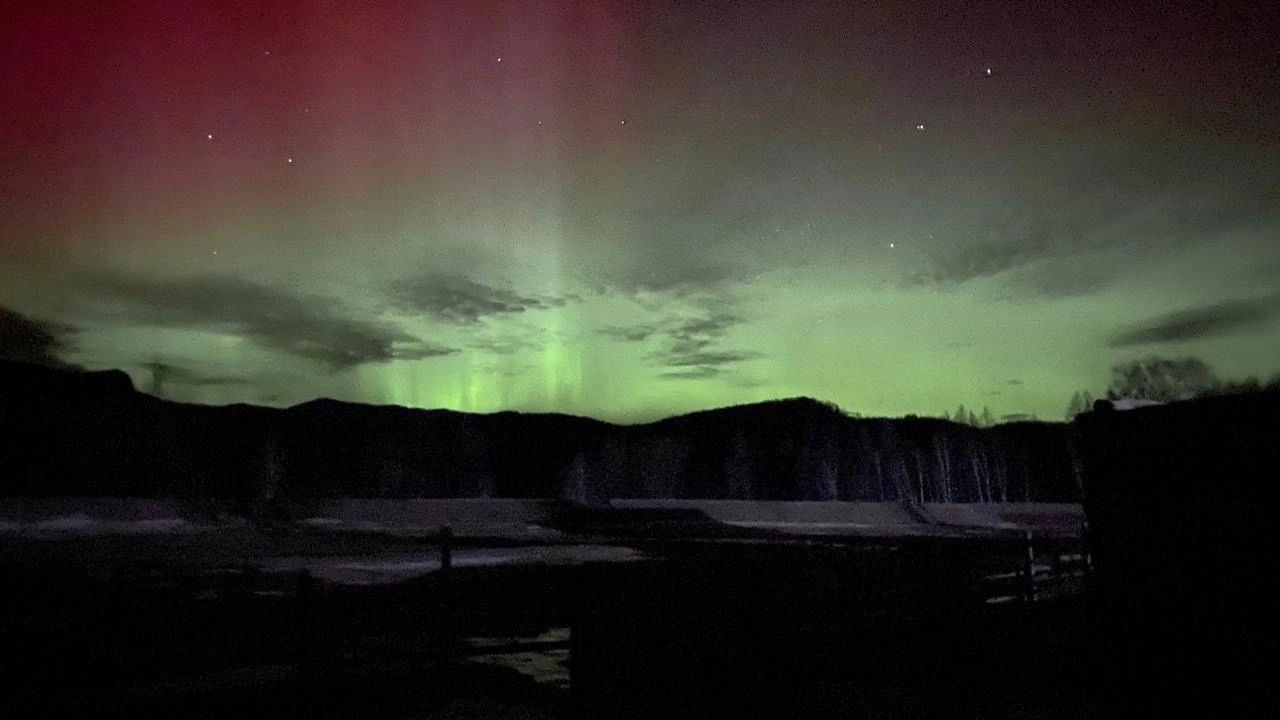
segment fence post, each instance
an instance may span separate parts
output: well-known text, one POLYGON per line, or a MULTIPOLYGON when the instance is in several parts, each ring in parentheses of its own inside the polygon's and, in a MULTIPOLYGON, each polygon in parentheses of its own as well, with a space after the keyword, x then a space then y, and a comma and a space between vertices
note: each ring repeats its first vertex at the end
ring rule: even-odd
POLYGON ((1080 548, 1082 572, 1086 591, 1091 590, 1092 576, 1092 561, 1089 532, 1089 525, 1087 517, 1081 519, 1081 539, 1080 548))
POLYGON ((1024 590, 1026 602, 1035 602, 1034 556, 1033 533, 1031 530, 1025 530, 1024 535, 1025 551, 1023 572, 1025 584, 1024 590))
POLYGON ((1082 559, 1086 572, 1092 570, 1092 562, 1090 542, 1090 530, 1087 518, 1082 518, 1081 523, 1082 559))
POLYGON ((441 528, 439 535, 441 564, 441 569, 443 573, 448 573, 452 567, 453 543, 454 538, 451 526, 446 525, 441 528))

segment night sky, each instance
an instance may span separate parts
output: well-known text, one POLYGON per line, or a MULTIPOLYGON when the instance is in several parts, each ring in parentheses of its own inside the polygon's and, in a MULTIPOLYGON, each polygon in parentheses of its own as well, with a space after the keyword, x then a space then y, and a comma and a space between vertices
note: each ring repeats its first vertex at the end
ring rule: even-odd
POLYGON ((1268 5, 1095 2, 931 3, 486 2, 161 0, 74 2, 12 1, 0 9, 0 316, 11 356, 129 372, 140 388, 182 401, 291 404, 317 397, 469 410, 556 410, 627 422, 720 405, 807 394, 865 414, 936 414, 959 405, 1060 419, 1074 390, 1104 390, 1112 363, 1146 355, 1202 357, 1227 378, 1280 371, 1280 24, 1268 5))

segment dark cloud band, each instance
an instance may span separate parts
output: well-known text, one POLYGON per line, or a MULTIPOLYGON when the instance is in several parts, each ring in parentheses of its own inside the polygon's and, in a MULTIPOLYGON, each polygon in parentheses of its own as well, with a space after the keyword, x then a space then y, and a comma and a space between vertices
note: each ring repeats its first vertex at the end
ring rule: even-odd
POLYGON ((1114 334, 1108 343, 1112 347, 1123 347, 1183 342, 1208 337, 1224 335, 1259 327, 1270 321, 1280 310, 1280 294, 1251 300, 1233 300, 1183 310, 1151 318, 1114 334))
POLYGON ((209 276, 172 279, 147 279, 116 274, 97 273, 81 278, 86 301, 114 309, 131 324, 233 333, 267 348, 322 363, 335 371, 369 363, 423 359, 453 354, 458 350, 424 341, 388 324, 352 318, 338 302, 328 298, 289 292, 237 278, 209 276))

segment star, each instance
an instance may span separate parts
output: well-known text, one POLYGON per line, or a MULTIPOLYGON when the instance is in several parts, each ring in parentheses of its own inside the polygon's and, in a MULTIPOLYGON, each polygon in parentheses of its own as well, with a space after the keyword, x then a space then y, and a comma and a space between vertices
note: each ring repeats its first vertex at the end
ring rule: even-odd
POLYGON ((926 127, 925 124, 917 124, 914 128, 918 131, 924 131, 926 127))
POLYGON ((213 134, 207 134, 206 136, 208 140, 212 141, 214 137, 213 134))
POLYGON ((992 76, 992 68, 988 66, 985 70, 985 75, 988 77, 992 76))
POLYGON ((287 163, 291 165, 294 163, 294 159, 292 157, 288 157, 290 158, 287 158, 287 163))
POLYGON ((890 242, 889 244, 889 248, 892 249, 896 248, 896 243, 894 242, 890 242))
POLYGON ((500 63, 501 63, 503 59, 502 56, 498 56, 497 58, 497 62, 500 63))
POLYGON ((621 120, 620 124, 623 125, 627 124, 625 119, 623 120, 621 120))
POLYGON ((537 121, 537 125, 541 126, 544 123, 541 121, 537 121))

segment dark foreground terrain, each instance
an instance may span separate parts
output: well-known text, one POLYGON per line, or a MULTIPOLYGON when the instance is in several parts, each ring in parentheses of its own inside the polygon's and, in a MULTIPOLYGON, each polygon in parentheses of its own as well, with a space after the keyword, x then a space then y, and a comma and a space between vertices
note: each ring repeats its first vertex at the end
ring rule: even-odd
MULTIPOLYGON (((539 718, 544 717, 1084 717, 1096 714, 1092 680, 1095 633, 1078 571, 1053 572, 1054 560, 1074 557, 1079 541, 1064 537, 1038 548, 1033 569, 1038 585, 1026 584, 1024 546, 1016 537, 786 538, 753 532, 659 533, 625 539, 627 553, 587 555, 585 563, 467 564, 468 559, 495 556, 497 540, 465 539, 451 547, 449 567, 397 582, 336 583, 304 570, 231 569, 191 560, 210 539, 125 537, 11 539, 2 558, 7 590, 0 630, 11 717, 55 712, 75 716, 539 718)), ((303 556, 439 553, 435 539, 368 535, 310 536, 289 529, 266 541, 303 556)), ((566 539, 576 549, 620 542, 595 536, 566 539)), ((244 533, 242 543, 263 543, 262 533, 244 533)))
MULTIPOLYGON (((175 456, 164 437, 143 436, 148 426, 204 428, 196 409, 157 404, 117 382, 121 405, 63 403, 34 384, 23 402, 0 406, 10 467, 22 470, 18 488, 52 478, 51 493, 12 491, 0 529, 0 717, 704 718, 709 717, 996 718, 1267 717, 1275 707, 1270 661, 1276 646, 1273 476, 1280 465, 1280 397, 1270 392, 1121 411, 1100 407, 1067 425, 1018 429, 1052 437, 1050 453, 996 432, 956 447, 949 428, 848 422, 804 402, 736 411, 597 435, 599 450, 574 451, 532 474, 546 483, 503 506, 413 501, 412 465, 391 463, 355 483, 387 501, 352 500, 337 486, 301 493, 309 461, 278 444, 223 446, 217 438, 260 438, 252 425, 228 424, 175 456), (71 497, 109 465, 109 479, 148 482, 147 503, 179 497, 180 517, 118 504, 100 522, 84 509, 107 501, 71 497), (662 485, 678 449, 632 452, 672 427, 693 438, 680 478, 714 466, 717 482, 745 478, 743 485, 662 485), (1036 458, 1017 471, 1027 479, 1049 465, 1049 484, 1025 484, 1019 499, 1000 465, 1022 453, 1036 458), (1080 505, 1043 503, 1034 490, 1069 486, 1082 491, 1087 534, 1075 531, 1080 505), (775 437, 745 416, 777 418, 798 408, 811 420, 775 437), (165 477, 192 479, 187 493, 163 494, 165 477)), ((403 448, 433 447, 480 459, 468 467, 414 455, 420 466, 466 478, 519 477, 515 455, 493 434, 482 453, 462 435, 433 436, 416 414, 402 445, 377 446, 373 419, 349 444, 314 442, 353 468, 403 448), (485 457, 513 463, 496 476, 485 457)), ((451 418, 457 429, 508 422, 451 418)), ((112 482, 106 496, 125 497, 130 484, 112 482)), ((449 484, 428 484, 432 494, 457 494, 449 484)), ((512 429, 516 448, 539 445, 512 429)))

